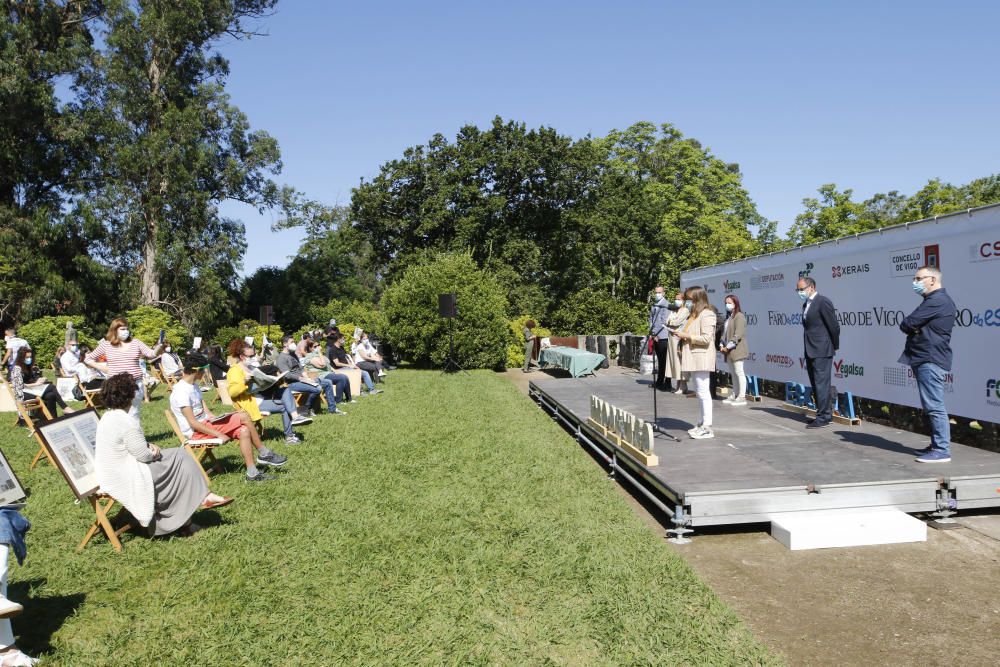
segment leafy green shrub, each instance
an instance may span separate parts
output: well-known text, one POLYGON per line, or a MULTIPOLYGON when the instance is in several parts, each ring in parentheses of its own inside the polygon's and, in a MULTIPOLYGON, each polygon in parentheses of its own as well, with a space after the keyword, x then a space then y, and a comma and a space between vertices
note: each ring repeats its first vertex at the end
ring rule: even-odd
POLYGON ((35 363, 44 369, 54 360, 57 350, 64 345, 67 322, 73 322, 76 330, 79 343, 93 348, 100 342, 89 330, 83 329, 82 316, 46 316, 31 321, 18 328, 18 336, 28 341, 35 355, 35 363))
POLYGON ((224 347, 235 338, 243 339, 248 336, 253 336, 256 349, 260 351, 263 338, 266 335, 271 343, 280 348, 280 342, 285 333, 278 325, 265 326, 252 319, 244 319, 235 326, 219 328, 210 340, 224 347))
POLYGON ((156 345, 160 330, 164 328, 166 340, 170 341, 178 353, 189 348, 192 341, 192 334, 178 320, 168 313, 152 306, 141 306, 127 312, 124 317, 128 320, 131 336, 151 347, 156 345))
POLYGON ((616 299, 603 291, 592 288, 584 288, 566 298, 551 314, 551 326, 558 336, 587 335, 618 335, 626 332, 645 333, 648 325, 644 308, 633 306, 616 299))
POLYGON ((440 254, 428 262, 412 266, 397 280, 386 289, 381 303, 389 324, 385 336, 397 352, 419 364, 441 365, 447 357, 449 349, 449 321, 439 316, 438 295, 456 291, 458 299, 458 316, 453 321, 455 349, 458 362, 466 368, 503 368, 511 335, 506 320, 506 297, 502 287, 493 275, 478 268, 470 255, 464 253, 440 254))
MULTIPOLYGON (((508 345, 506 362, 507 368, 512 368, 523 367, 525 359, 524 350, 524 328, 527 320, 532 319, 537 323, 539 318, 527 315, 523 315, 508 322, 510 331, 512 336, 512 342, 508 345)), ((541 338, 551 336, 551 330, 537 325, 533 330, 536 337, 541 338)))
POLYGON ((324 306, 314 306, 309 308, 309 319, 323 324, 319 328, 325 329, 330 319, 336 319, 338 328, 349 338, 353 332, 354 326, 359 326, 369 332, 380 336, 385 334, 388 326, 388 322, 384 312, 373 304, 360 301, 355 301, 348 303, 338 300, 332 300, 324 306), (352 324, 350 332, 344 327, 347 322, 352 324))

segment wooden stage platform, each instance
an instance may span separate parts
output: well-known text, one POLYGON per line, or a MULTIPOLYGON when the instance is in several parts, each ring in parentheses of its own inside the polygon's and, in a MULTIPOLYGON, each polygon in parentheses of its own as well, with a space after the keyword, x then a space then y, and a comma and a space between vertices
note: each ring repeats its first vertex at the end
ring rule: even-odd
POLYGON ((698 400, 658 391, 658 427, 682 440, 677 443, 658 433, 654 443, 659 465, 645 467, 587 424, 591 394, 646 421, 653 421, 653 400, 649 377, 633 373, 614 373, 580 379, 543 378, 529 383, 529 394, 582 442, 636 485, 670 515, 679 527, 768 522, 778 513, 836 509, 893 508, 912 513, 970 509, 1000 506, 1000 454, 952 443, 952 463, 917 464, 913 450, 928 446, 929 437, 865 422, 858 426, 833 425, 821 430, 805 429, 806 417, 783 408, 779 401, 767 399, 738 408, 714 401, 714 440, 691 440, 686 431, 700 420, 698 400))

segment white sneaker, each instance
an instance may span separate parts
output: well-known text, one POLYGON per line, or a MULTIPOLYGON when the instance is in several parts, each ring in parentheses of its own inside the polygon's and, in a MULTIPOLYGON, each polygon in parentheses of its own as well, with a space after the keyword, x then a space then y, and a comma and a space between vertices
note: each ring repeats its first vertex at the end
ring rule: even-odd
POLYGON ((747 405, 747 401, 743 398, 739 398, 734 400, 729 404, 736 407, 742 406, 746 406, 747 405))
POLYGON ((702 424, 699 424, 694 427, 690 429, 688 429, 687 433, 693 437, 694 437, 694 434, 699 431, 703 428, 702 424))
POLYGON ((730 396, 720 401, 724 404, 731 404, 733 403, 735 399, 731 396, 730 396))
POLYGON ((714 438, 714 434, 711 428, 703 426, 698 429, 690 436, 694 439, 705 439, 714 438))
POLYGON ((685 393, 685 390, 680 388, 679 388, 671 393, 675 394, 680 395, 685 393))

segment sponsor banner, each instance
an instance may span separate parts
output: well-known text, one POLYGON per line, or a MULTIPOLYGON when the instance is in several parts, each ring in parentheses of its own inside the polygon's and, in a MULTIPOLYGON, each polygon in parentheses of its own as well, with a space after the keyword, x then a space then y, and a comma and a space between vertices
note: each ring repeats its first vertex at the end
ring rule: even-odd
POLYGON ((748 321, 747 338, 752 357, 745 362, 746 372, 774 381, 808 383, 803 352, 802 303, 795 293, 796 281, 805 275, 816 280, 818 291, 834 301, 841 330, 841 345, 833 359, 833 382, 839 390, 865 397, 919 407, 919 398, 913 369, 898 362, 906 339, 898 326, 921 302, 910 286, 914 273, 922 265, 941 267, 944 287, 958 306, 952 340, 954 364, 945 381, 946 406, 951 414, 1000 423, 1000 356, 992 352, 1000 348, 1000 295, 988 288, 996 283, 1000 264, 1000 204, 808 247, 682 273, 682 286, 710 285, 709 300, 724 313, 724 294, 738 294, 748 321))

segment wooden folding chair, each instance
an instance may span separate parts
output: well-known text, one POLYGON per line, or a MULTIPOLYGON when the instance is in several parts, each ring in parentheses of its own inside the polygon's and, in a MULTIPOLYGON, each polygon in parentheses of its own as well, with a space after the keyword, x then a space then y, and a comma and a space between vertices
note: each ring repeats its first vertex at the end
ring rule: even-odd
POLYGON ((170 409, 165 409, 164 413, 179 442, 190 455, 198 462, 207 483, 211 483, 205 465, 206 461, 217 472, 221 472, 221 468, 213 452, 215 448, 224 443, 218 438, 197 439, 197 440, 187 438, 183 433, 175 417, 170 409))
POLYGON ((95 410, 99 407, 103 407, 103 405, 99 406, 98 403, 100 403, 99 397, 100 389, 87 389, 84 382, 83 382, 78 374, 76 377, 77 385, 84 397, 84 400, 88 406, 94 408, 95 410))
POLYGON ((109 514, 116 502, 111 496, 98 491, 87 497, 94 511, 96 516, 85 536, 77 548, 77 552, 81 552, 98 531, 102 531, 108 539, 115 551, 120 553, 123 548, 118 536, 133 527, 129 522, 117 530, 113 527, 109 514))
POLYGON ((15 398, 9 385, 5 385, 10 392, 18 413, 18 421, 23 421, 29 430, 29 437, 34 436, 40 446, 28 469, 32 471, 41 460, 43 456, 54 466, 54 462, 44 443, 37 432, 36 425, 37 419, 31 415, 33 411, 39 410, 46 420, 51 420, 52 416, 49 412, 47 406, 38 397, 20 401, 15 398))
POLYGON ((218 400, 224 405, 229 406, 235 406, 228 391, 228 381, 225 379, 221 379, 214 382, 218 400))

